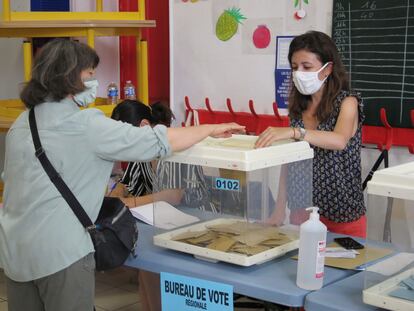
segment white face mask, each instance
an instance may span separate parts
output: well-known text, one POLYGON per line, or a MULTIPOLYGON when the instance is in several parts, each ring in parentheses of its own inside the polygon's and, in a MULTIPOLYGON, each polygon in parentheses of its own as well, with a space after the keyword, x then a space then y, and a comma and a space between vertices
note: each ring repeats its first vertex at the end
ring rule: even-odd
POLYGON ((297 89, 301 94, 306 95, 311 95, 317 92, 325 81, 327 77, 321 81, 318 76, 319 74, 330 62, 328 62, 321 68, 317 71, 313 72, 297 71, 293 71, 292 76, 294 84, 297 89))
POLYGON ((82 107, 87 107, 92 103, 95 101, 97 93, 97 89, 99 85, 98 81, 95 78, 94 80, 90 80, 86 81, 83 82, 86 88, 84 91, 73 96, 73 98, 76 103, 77 104, 82 107))

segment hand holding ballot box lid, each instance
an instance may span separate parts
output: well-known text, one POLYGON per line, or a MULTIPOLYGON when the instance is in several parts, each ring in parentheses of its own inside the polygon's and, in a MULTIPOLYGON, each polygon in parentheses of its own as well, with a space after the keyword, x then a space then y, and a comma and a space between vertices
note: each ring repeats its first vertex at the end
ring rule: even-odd
POLYGON ((414 310, 414 201, 414 162, 412 162, 377 171, 368 185, 368 233, 367 246, 384 242, 395 251, 394 255, 368 269, 365 276, 363 299, 365 303, 391 310, 414 310), (382 226, 373 224, 385 224, 382 226))
MULTIPOLYGON (((310 207, 312 200, 312 165, 313 151, 307 142, 298 142, 290 140, 279 142, 265 148, 255 149, 256 136, 234 135, 230 138, 207 138, 186 151, 175 153, 164 159, 157 170, 154 187, 154 201, 157 201, 157 193, 166 189, 179 188, 183 190, 183 199, 174 207, 188 214, 196 216, 199 220, 172 230, 155 230, 154 243, 159 246, 191 254, 199 258, 215 261, 222 261, 247 266, 258 264, 282 255, 298 247, 298 233, 279 227, 269 225, 267 221, 278 203, 292 210, 310 207)), ((153 204, 154 226, 163 221, 163 211, 158 202, 153 204)))

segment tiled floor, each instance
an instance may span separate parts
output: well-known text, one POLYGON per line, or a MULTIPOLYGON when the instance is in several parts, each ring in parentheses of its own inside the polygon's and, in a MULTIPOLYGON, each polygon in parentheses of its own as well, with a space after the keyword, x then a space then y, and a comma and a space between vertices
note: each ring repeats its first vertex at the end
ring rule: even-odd
MULTIPOLYGON (((147 311, 142 309, 139 302, 137 271, 127 268, 122 267, 112 271, 103 273, 96 272, 96 286, 95 303, 97 311, 147 311)), ((4 274, 2 270, 0 270, 0 311, 7 311, 7 300, 4 274)), ((235 308, 235 310, 248 311, 252 309, 241 309, 235 308)), ((260 311, 260 309, 256 309, 253 311, 260 311)))

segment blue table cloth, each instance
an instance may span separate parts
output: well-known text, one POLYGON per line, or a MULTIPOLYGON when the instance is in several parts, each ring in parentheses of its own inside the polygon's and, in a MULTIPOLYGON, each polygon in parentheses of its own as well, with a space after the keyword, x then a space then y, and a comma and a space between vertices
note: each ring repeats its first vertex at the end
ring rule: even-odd
MULTIPOLYGON (((243 267, 221 262, 213 263, 195 258, 191 255, 155 246, 152 241, 155 230, 150 226, 138 221, 139 230, 138 255, 136 258, 130 257, 124 265, 158 273, 163 272, 167 272, 229 284, 234 287, 234 292, 256 298, 262 300, 293 307, 300 307, 304 305, 306 295, 311 292, 301 289, 296 286, 296 279, 297 261, 290 258, 297 252, 290 253, 286 255, 262 264, 249 267, 243 267)), ((356 273, 355 271, 338 269, 325 267, 324 287, 328 285, 348 277, 356 273)))

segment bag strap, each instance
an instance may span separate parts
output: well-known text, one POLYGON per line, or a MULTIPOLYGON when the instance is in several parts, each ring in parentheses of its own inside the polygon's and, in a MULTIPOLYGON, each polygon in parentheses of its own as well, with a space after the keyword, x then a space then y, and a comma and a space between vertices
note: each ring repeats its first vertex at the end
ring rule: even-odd
POLYGON ((83 226, 89 231, 95 229, 95 226, 79 202, 53 166, 49 160, 41 144, 40 138, 38 132, 36 121, 34 107, 29 112, 29 123, 33 141, 35 149, 35 155, 39 160, 42 166, 52 182, 70 207, 83 226))
POLYGON ((194 126, 199 126, 200 124, 198 110, 194 109, 193 108, 194 118, 193 116, 194 122, 194 126))
POLYGON ((192 119, 193 115, 193 112, 190 110, 189 109, 187 116, 187 117, 185 121, 185 125, 183 126, 187 127, 191 126, 192 119))

